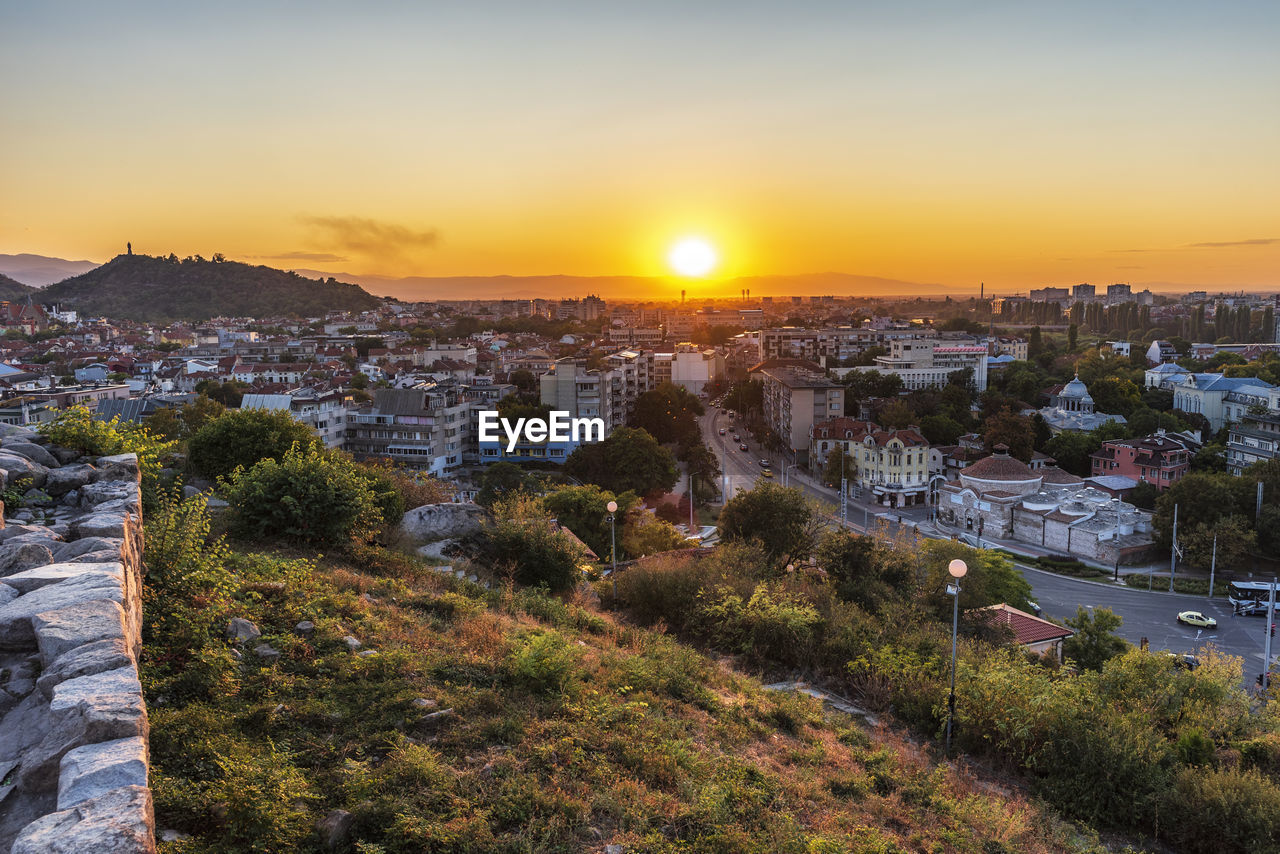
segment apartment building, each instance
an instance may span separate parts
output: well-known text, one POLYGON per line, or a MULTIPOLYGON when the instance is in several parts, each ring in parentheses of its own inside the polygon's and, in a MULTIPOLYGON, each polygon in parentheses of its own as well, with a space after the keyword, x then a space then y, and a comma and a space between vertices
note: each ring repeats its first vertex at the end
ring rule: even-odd
POLYGON ((826 367, 835 367, 841 360, 858 356, 873 346, 887 347, 890 341, 937 335, 932 329, 872 325, 863 327, 835 327, 817 328, 787 327, 762 329, 759 334, 758 361, 766 361, 772 359, 805 359, 826 367))
POLYGON ((347 415, 345 446, 357 459, 388 458, 395 464, 426 471, 441 477, 464 463, 464 454, 474 441, 472 410, 477 404, 464 387, 454 384, 425 384, 421 387, 376 390, 373 404, 347 415))
POLYGON ((653 351, 625 350, 608 356, 601 368, 588 368, 585 358, 566 358, 557 360, 551 371, 541 377, 541 402, 553 410, 568 412, 574 418, 604 418, 606 436, 616 427, 625 424, 637 397, 655 387, 656 361, 653 351))
POLYGON ((1263 462, 1280 457, 1280 414, 1269 413, 1263 414, 1244 414, 1240 421, 1229 428, 1226 456, 1228 471, 1235 476, 1240 476, 1244 470, 1255 463, 1263 462))
POLYGON ((766 423, 795 457, 796 462, 803 464, 808 460, 813 425, 843 415, 845 387, 833 382, 820 373, 797 367, 779 366, 762 368, 754 372, 763 382, 763 415, 766 423))
POLYGON ((985 391, 988 384, 988 347, 984 344, 959 344, 919 338, 891 340, 889 354, 876 358, 871 366, 853 368, 862 371, 872 370, 896 375, 902 378, 904 388, 912 390, 945 386, 952 372, 968 369, 973 371, 973 382, 978 393, 985 391))
POLYGON ((290 412, 294 418, 311 427, 327 448, 336 449, 346 447, 348 413, 355 408, 350 394, 335 392, 318 392, 306 387, 279 394, 245 393, 240 409, 258 409, 290 412))
POLYGON ((682 343, 677 345, 672 360, 670 381, 696 395, 701 394, 708 384, 725 375, 725 356, 713 349, 702 348, 691 343, 682 343))
POLYGON ((1191 452, 1186 443, 1173 436, 1167 435, 1163 429, 1142 438, 1106 441, 1100 449, 1091 455, 1091 472, 1092 476, 1119 475, 1150 484, 1162 491, 1179 481, 1188 472, 1191 452))

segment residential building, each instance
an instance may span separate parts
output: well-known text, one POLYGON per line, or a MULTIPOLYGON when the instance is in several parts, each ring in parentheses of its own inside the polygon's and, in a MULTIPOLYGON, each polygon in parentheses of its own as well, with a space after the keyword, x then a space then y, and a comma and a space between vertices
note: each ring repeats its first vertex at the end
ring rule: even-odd
POLYGON ((926 503, 929 494, 930 476, 929 468, 930 450, 929 443, 914 426, 903 429, 887 429, 870 422, 841 417, 816 424, 812 427, 810 447, 811 467, 816 470, 825 465, 830 455, 840 448, 853 463, 846 475, 847 480, 880 503, 892 507, 903 507, 926 503))
POLYGON ((672 361, 672 373, 671 382, 684 388, 695 395, 701 394, 708 384, 725 375, 725 360, 722 354, 713 349, 702 348, 691 343, 682 343, 677 345, 672 361))
POLYGON ((1059 663, 1063 662, 1063 642, 1075 634, 1072 630, 1015 608, 1005 603, 1001 603, 966 612, 972 616, 978 617, 991 625, 1006 628, 1012 633, 1015 641, 1029 653, 1041 657, 1048 657, 1059 663))
POLYGON ((994 356, 1006 355, 1011 356, 1013 360, 1026 361, 1029 356, 1029 344, 1026 339, 1010 337, 994 337, 987 340, 989 355, 994 356))
POLYGON ((1279 412, 1273 404, 1280 403, 1274 386, 1262 380, 1251 377, 1229 377, 1216 373, 1188 373, 1167 381, 1164 386, 1174 392, 1174 408, 1203 415, 1208 421, 1212 430, 1217 431, 1229 423, 1241 421, 1253 406, 1279 412))
POLYGON ((1096 299, 1095 286, 1091 284, 1083 283, 1072 286, 1072 299, 1078 301, 1091 301, 1096 299))
POLYGON ((802 464, 807 460, 813 425, 843 415, 845 387, 830 380, 821 373, 791 366, 763 367, 755 371, 763 381, 763 417, 768 426, 795 457, 795 461, 802 464))
POLYGON ((1123 283, 1107 285, 1106 301, 1108 305, 1132 301, 1132 294, 1130 285, 1123 283))
POLYGON ((1280 457, 1280 415, 1272 413, 1264 414, 1252 414, 1246 413, 1239 422, 1231 425, 1229 431, 1226 455, 1228 472, 1239 477, 1246 468, 1258 462, 1263 462, 1280 457))
POLYGON ((1091 455, 1091 472, 1092 476, 1117 475, 1148 483, 1163 491, 1178 481, 1187 473, 1192 452, 1184 442, 1160 429, 1156 433, 1140 438, 1107 440, 1100 449, 1091 455))
POLYGON ((345 448, 347 440, 347 416, 354 407, 351 395, 334 391, 322 392, 309 388, 299 388, 285 393, 275 394, 245 393, 240 409, 257 409, 289 412, 294 418, 310 426, 328 449, 345 448))
POLYGON ((357 459, 386 458, 396 464, 442 476, 461 465, 471 437, 472 405, 458 385, 446 384, 400 389, 378 389, 372 404, 347 415, 345 446, 357 459))
POLYGON ((1029 298, 1033 301, 1049 302, 1050 301, 1068 301, 1070 298, 1070 292, 1068 288, 1062 287, 1044 287, 1029 290, 1029 298))
POLYGON ((1155 340, 1151 344, 1147 351, 1146 356, 1149 365, 1153 366, 1177 361, 1178 353, 1169 341, 1161 340, 1155 340))

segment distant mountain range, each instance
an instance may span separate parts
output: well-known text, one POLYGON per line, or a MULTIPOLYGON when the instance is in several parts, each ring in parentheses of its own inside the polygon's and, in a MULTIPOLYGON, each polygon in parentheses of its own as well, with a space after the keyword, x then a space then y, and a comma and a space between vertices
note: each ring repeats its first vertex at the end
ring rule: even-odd
POLYGON ((0 273, 26 285, 39 287, 90 271, 100 265, 86 260, 76 261, 31 254, 0 254, 0 273))
POLYGON ((847 296, 958 296, 961 290, 952 286, 842 273, 831 273, 742 277, 724 280, 702 280, 684 281, 674 278, 630 276, 571 276, 567 275, 521 276, 391 277, 345 273, 334 274, 302 269, 295 271, 303 275, 330 276, 357 283, 374 293, 409 301, 421 300, 514 299, 580 297, 591 293, 607 298, 634 300, 669 300, 678 296, 682 288, 688 291, 690 300, 733 297, 744 289, 750 289, 753 297, 767 296, 778 297, 824 295, 847 296))
POLYGON ((116 318, 154 322, 179 320, 200 321, 216 316, 293 317, 317 316, 331 310, 358 311, 377 307, 380 300, 353 284, 308 279, 293 272, 235 262, 169 258, 140 255, 120 255, 100 267, 43 288, 37 296, 44 303, 57 303, 64 308, 116 318))

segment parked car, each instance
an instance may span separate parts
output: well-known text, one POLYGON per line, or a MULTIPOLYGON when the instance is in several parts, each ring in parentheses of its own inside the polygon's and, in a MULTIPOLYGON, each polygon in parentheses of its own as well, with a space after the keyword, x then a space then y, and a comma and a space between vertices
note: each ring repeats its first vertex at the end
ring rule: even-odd
POLYGON ((1186 611, 1178 613, 1177 618, 1178 622, 1184 623, 1191 626, 1206 628, 1216 628, 1217 624, 1216 619, 1195 611, 1186 611))
POLYGON ((1200 664, 1199 660, 1195 655, 1189 654, 1179 654, 1168 652, 1166 655, 1175 667, 1183 668, 1189 670, 1195 670, 1200 664))

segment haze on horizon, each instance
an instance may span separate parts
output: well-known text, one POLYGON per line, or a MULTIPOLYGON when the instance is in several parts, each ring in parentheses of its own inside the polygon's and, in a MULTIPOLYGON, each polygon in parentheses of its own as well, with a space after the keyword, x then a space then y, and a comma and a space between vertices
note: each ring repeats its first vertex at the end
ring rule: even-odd
POLYGON ((0 109, 7 131, 0 139, 0 251, 106 261, 131 241, 136 253, 225 256, 280 267, 380 276, 667 275, 665 256, 678 238, 698 234, 713 243, 721 262, 711 278, 830 271, 1004 292, 1049 284, 1131 282, 1136 286, 1276 289, 1280 254, 1280 172, 1273 161, 1280 144, 1280 6, 1262 2, 1191 3, 827 2, 585 3, 362 4, 359 14, 339 4, 232 3, 190 8, 155 2, 56 2, 0 6, 0 109))

